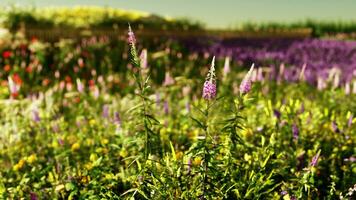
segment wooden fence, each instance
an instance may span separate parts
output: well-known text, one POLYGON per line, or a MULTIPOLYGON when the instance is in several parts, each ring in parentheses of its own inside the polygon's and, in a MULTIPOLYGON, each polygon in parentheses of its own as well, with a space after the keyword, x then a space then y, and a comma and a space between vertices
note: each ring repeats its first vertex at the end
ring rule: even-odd
MULTIPOLYGON (((139 37, 171 37, 180 38, 203 37, 216 37, 225 39, 228 38, 303 38, 311 36, 311 29, 294 29, 292 30, 282 30, 260 31, 230 31, 212 30, 188 31, 154 30, 135 30, 135 34, 139 37)), ((95 36, 104 36, 108 37, 112 39, 117 39, 121 37, 126 37, 127 30, 121 29, 106 28, 90 29, 83 29, 59 28, 35 28, 27 27, 23 30, 27 38, 31 38, 35 37, 41 40, 48 41, 57 41, 62 38, 79 39, 79 38, 95 36)))

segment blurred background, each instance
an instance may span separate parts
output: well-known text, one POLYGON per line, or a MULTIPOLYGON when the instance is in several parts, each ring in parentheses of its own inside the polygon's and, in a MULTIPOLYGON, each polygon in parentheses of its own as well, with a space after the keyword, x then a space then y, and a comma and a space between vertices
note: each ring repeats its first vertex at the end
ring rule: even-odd
MULTIPOLYGON (((5 54, 0 62, 4 66, 0 73, 0 78, 16 73, 26 78, 29 74, 23 70, 27 65, 41 66, 38 72, 48 79, 48 73, 57 70, 73 79, 82 71, 87 79, 95 79, 99 74, 91 74, 91 69, 104 74, 110 72, 126 73, 127 63, 126 37, 129 22, 138 39, 138 49, 148 48, 148 56, 152 65, 161 66, 153 78, 159 85, 163 82, 167 73, 182 75, 176 68, 187 68, 185 76, 195 77, 197 72, 176 60, 186 59, 194 66, 206 66, 208 62, 199 61, 198 57, 206 59, 215 55, 219 61, 228 57, 235 66, 248 66, 254 63, 263 68, 264 76, 275 80, 281 68, 287 81, 297 81, 299 72, 305 64, 305 78, 312 85, 323 85, 323 81, 330 80, 336 73, 339 80, 336 85, 350 84, 356 76, 356 12, 356 1, 348 0, 339 1, 325 0, 309 1, 305 0, 293 1, 274 0, 262 1, 222 0, 218 2, 203 0, 187 1, 157 0, 103 1, 65 0, 61 1, 35 0, 30 1, 22 0, 11 1, 4 0, 0 13, 0 48, 5 54), (92 65, 88 68, 78 67, 78 62, 92 65)), ((38 75, 26 79, 44 81, 38 75)), ((203 69, 200 73, 205 74, 203 69)))

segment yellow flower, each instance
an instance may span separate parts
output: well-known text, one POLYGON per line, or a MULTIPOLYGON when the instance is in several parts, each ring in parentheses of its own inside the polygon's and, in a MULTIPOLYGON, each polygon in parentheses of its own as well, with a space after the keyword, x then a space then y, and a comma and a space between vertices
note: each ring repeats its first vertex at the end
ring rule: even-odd
POLYGON ((90 176, 82 176, 81 179, 81 183, 87 184, 90 180, 90 176))
POLYGON ((182 158, 183 156, 183 152, 179 151, 177 153, 176 151, 176 156, 177 160, 183 159, 182 158))
POLYGON ((75 143, 71 146, 71 150, 74 151, 78 150, 80 148, 80 144, 77 142, 75 143))
POLYGON ((196 166, 201 165, 202 159, 199 157, 195 157, 193 161, 193 165, 196 166))
POLYGON ((34 154, 30 155, 27 159, 28 163, 32 164, 34 162, 38 159, 37 158, 36 154, 34 154))
POLYGON ((96 120, 95 119, 91 119, 90 121, 89 119, 89 123, 92 127, 93 126, 96 124, 96 120))
POLYGON ((126 149, 124 148, 122 148, 119 153, 120 156, 124 158, 127 157, 128 153, 126 149))
POLYGON ((64 189, 66 187, 62 184, 58 185, 57 185, 55 189, 55 191, 59 192, 60 191, 64 189))
POLYGON ((101 144, 104 145, 108 144, 109 142, 109 140, 105 138, 101 140, 101 144))
POLYGON ((19 171, 18 170, 22 169, 25 164, 25 160, 23 159, 21 159, 18 163, 13 166, 13 170, 15 171, 19 171))
POLYGON ((93 167, 92 163, 88 163, 84 165, 87 170, 91 170, 93 167))
POLYGON ((93 153, 91 153, 90 156, 90 158, 89 158, 91 162, 93 162, 97 160, 98 158, 97 159, 97 154, 93 153))

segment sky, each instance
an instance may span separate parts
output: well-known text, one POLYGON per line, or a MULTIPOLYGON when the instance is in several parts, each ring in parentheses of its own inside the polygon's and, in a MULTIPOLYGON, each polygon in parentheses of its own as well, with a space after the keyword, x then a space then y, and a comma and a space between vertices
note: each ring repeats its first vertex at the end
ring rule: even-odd
POLYGON ((308 19, 337 21, 342 20, 350 21, 351 20, 356 21, 356 0, 174 0, 83 0, 0 0, 1 5, 15 4, 23 6, 30 5, 38 7, 49 7, 62 6, 70 7, 79 5, 96 6, 105 6, 133 10, 144 11, 164 16, 175 17, 186 17, 200 21, 210 28, 223 28, 234 27, 240 24, 248 21, 257 22, 292 22, 308 19))

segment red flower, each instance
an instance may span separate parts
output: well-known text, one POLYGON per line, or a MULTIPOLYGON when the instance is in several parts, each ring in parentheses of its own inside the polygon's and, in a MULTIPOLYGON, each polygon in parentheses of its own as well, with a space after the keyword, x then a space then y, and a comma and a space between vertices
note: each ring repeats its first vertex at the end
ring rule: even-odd
POLYGON ((27 74, 28 73, 31 73, 32 71, 32 67, 30 66, 29 65, 26 69, 27 74))
POLYGON ((6 59, 10 57, 11 57, 12 53, 11 51, 4 51, 2 54, 3 58, 6 59))
POLYGON ((15 73, 12 78, 13 78, 13 81, 18 85, 22 85, 22 81, 23 82, 21 78, 18 74, 15 73))

